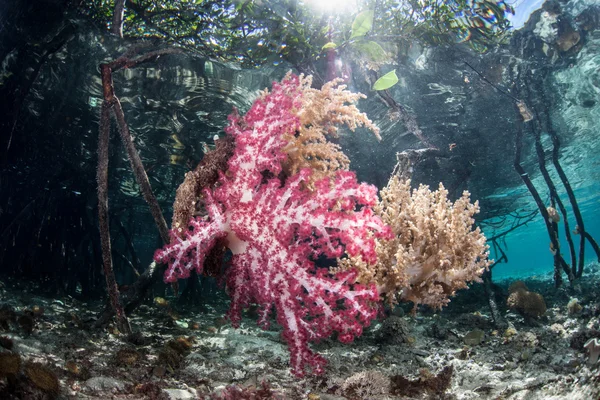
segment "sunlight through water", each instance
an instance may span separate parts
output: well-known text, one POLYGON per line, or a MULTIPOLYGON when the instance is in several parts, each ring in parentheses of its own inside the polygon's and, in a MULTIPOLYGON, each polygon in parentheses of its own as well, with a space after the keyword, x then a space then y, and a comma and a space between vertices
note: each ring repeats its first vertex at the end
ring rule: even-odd
POLYGON ((331 0, 327 1, 319 0, 305 0, 305 3, 309 6, 321 12, 330 13, 343 13, 352 12, 356 10, 357 4, 356 0, 331 0))

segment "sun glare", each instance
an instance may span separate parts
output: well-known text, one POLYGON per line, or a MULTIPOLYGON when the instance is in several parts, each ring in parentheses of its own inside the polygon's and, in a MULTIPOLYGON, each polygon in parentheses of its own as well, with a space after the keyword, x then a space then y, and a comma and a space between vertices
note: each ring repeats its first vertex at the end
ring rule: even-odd
POLYGON ((357 7, 357 0, 304 0, 304 3, 313 8, 317 10, 328 14, 341 13, 351 12, 356 11, 357 7))

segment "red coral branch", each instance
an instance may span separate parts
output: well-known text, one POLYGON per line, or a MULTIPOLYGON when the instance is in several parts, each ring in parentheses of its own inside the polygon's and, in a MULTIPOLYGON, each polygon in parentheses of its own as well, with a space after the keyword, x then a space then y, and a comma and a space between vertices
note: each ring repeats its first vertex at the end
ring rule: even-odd
POLYGON ((299 376, 309 367, 315 373, 322 373, 325 359, 309 350, 308 341, 320 340, 338 331, 340 342, 351 342, 376 315, 377 291, 375 285, 366 286, 355 284, 356 272, 351 270, 334 276, 325 268, 319 268, 311 261, 321 256, 329 258, 340 257, 344 252, 374 262, 376 258, 374 237, 389 237, 392 231, 370 210, 377 200, 377 190, 373 186, 357 183, 355 174, 340 170, 333 180, 325 179, 316 183, 313 193, 302 189, 311 172, 308 168, 282 182, 278 177, 286 155, 282 150, 286 143, 283 135, 293 133, 299 126, 297 113, 301 94, 298 77, 292 76, 273 86, 272 92, 259 98, 243 118, 234 113, 225 132, 235 138, 236 148, 228 164, 228 172, 220 176, 215 189, 204 190, 204 199, 209 215, 208 220, 193 220, 183 239, 174 233, 170 244, 155 254, 155 260, 170 264, 164 280, 169 282, 188 277, 192 268, 202 274, 204 258, 218 240, 224 238, 233 255, 227 279, 227 287, 232 299, 228 315, 235 326, 239 325, 242 309, 255 302, 260 308, 259 324, 266 329, 273 306, 290 349, 292 371, 299 376))

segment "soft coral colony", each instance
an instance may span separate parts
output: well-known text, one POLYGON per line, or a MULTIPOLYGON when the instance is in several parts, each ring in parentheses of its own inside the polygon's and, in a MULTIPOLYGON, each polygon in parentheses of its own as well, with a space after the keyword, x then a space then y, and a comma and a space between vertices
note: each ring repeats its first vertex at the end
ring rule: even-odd
MULTIPOLYGON (((353 129, 362 124, 378 135, 378 129, 353 105, 360 97, 334 82, 327 83, 320 91, 310 88, 310 78, 289 74, 279 83, 274 83, 271 92, 264 91, 243 118, 235 112, 230 116, 225 138, 233 147, 226 168, 212 185, 205 185, 198 199, 188 196, 187 207, 197 208, 202 204, 206 215, 192 218, 186 227, 177 222, 172 228, 170 244, 155 253, 156 261, 168 264, 165 281, 170 282, 189 277, 192 270, 202 275, 210 258, 227 247, 232 253, 226 281, 231 300, 228 316, 235 326, 240 324, 242 310, 252 304, 259 305, 259 325, 267 328, 273 308, 290 350, 292 372, 300 377, 308 370, 321 374, 326 359, 310 350, 308 342, 325 338, 337 331, 339 341, 350 343, 377 315, 383 285, 375 278, 385 276, 378 256, 384 243, 394 243, 400 232, 394 231, 378 205, 377 188, 357 181, 354 173, 346 170, 348 163, 340 149, 325 138, 337 134, 337 125, 344 124, 353 129), (349 257, 337 271, 316 265, 314 261, 320 258, 336 259, 349 257), (375 267, 379 271, 366 280, 365 268, 375 267), (356 268, 350 263, 356 259, 356 268)), ((452 273, 457 287, 464 287, 466 281, 478 278, 486 264, 485 240, 479 231, 471 232, 469 224, 466 239, 476 242, 462 258, 467 260, 468 273, 460 273, 464 266, 444 267, 441 273, 405 281, 414 288, 410 293, 419 293, 418 286, 434 286, 431 282, 445 273, 452 273)), ((393 286, 393 290, 399 292, 410 287, 393 286)), ((452 239, 465 241, 460 232, 452 239)), ((453 291, 438 294, 447 297, 453 291)))

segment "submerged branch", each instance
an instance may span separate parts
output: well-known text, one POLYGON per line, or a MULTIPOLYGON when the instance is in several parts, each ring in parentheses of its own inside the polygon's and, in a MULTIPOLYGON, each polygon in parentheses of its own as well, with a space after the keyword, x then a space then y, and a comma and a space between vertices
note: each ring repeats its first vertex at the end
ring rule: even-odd
POLYGON ((99 224, 102 252, 104 272, 109 299, 117 320, 117 326, 120 332, 127 334, 131 334, 131 328, 125 314, 119 298, 119 292, 116 281, 113 268, 108 215, 108 170, 111 103, 106 100, 102 103, 100 122, 98 152, 97 178, 98 188, 98 206, 99 224))
POLYGON ((125 5, 126 0, 116 0, 115 3, 111 28, 111 33, 123 39, 123 28, 125 5))
MULTIPOLYGON (((420 128, 414 115, 404 106, 396 101, 391 95, 388 90, 381 90, 376 91, 378 98, 389 108, 392 118, 398 119, 403 123, 407 130, 417 138, 425 145, 429 148, 437 150, 439 149, 427 139, 420 128)), ((371 87, 376 82, 378 77, 376 71, 369 71, 366 75, 367 81, 371 87)))
POLYGON ((570 282, 573 283, 574 277, 568 265, 560 253, 560 249, 556 225, 552 223, 545 205, 539 193, 533 184, 528 174, 522 166, 521 162, 522 143, 523 129, 522 124, 519 120, 516 131, 515 138, 515 155, 513 165, 515 169, 519 174, 523 182, 534 199, 543 218, 551 243, 550 251, 553 253, 554 263, 554 278, 556 286, 560 286, 562 283, 561 269, 565 272, 570 282))
MULTIPOLYGON (((112 76, 113 71, 123 68, 130 68, 155 59, 165 54, 173 54, 181 51, 179 49, 167 48, 149 52, 138 56, 139 52, 149 47, 150 43, 145 43, 140 46, 133 46, 113 62, 100 65, 104 101, 101 109, 97 175, 98 184, 99 216, 102 251, 104 270, 110 302, 112 310, 102 316, 116 314, 118 328, 121 332, 127 334, 131 333, 131 328, 121 303, 113 268, 111 249, 111 243, 108 218, 108 154, 111 114, 115 117, 122 141, 126 149, 135 178, 141 189, 143 196, 149 207, 162 240, 165 244, 169 242, 169 230, 157 200, 153 193, 149 180, 129 130, 121 104, 115 94, 112 76)), ((149 274, 153 281, 155 275, 149 274)), ((142 287, 146 289, 150 285, 142 287)))

